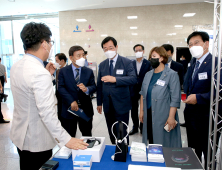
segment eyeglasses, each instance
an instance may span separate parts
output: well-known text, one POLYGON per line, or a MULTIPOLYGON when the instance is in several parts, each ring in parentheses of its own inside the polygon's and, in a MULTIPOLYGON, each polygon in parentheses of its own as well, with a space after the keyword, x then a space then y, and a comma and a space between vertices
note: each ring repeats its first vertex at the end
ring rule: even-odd
POLYGON ((144 51, 141 49, 139 50, 135 50, 135 53, 144 51))
POLYGON ((51 42, 52 46, 53 46, 55 42, 53 40, 48 42, 51 42))
POLYGON ((104 53, 105 52, 109 51, 113 51, 114 49, 114 47, 111 47, 107 48, 103 48, 104 53))
POLYGON ((197 40, 197 42, 196 40, 193 45, 192 43, 187 45, 189 46, 187 47, 191 48, 192 46, 196 46, 201 42, 197 40))

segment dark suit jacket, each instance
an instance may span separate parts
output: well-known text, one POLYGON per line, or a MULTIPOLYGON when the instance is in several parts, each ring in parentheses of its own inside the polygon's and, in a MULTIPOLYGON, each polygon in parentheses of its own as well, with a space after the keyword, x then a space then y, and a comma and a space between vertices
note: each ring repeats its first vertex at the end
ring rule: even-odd
MULTIPOLYGON (((43 61, 44 66, 46 67, 49 62, 45 61, 43 61)), ((53 86, 56 85, 56 81, 55 80, 51 81, 53 82, 53 86)), ((56 75, 56 70, 53 74, 54 78, 56 75)))
MULTIPOLYGON (((212 76, 211 78, 212 66, 212 56, 210 53, 205 59, 199 68, 197 73, 194 79, 194 81, 192 84, 192 75, 195 67, 196 61, 194 57, 191 61, 186 74, 185 77, 183 87, 184 85, 184 91, 187 95, 188 96, 191 94, 196 94, 197 102, 198 103, 194 105, 188 104, 187 103, 184 111, 184 113, 186 123, 187 125, 187 123, 195 129, 199 130, 200 134, 204 134, 201 136, 205 136, 206 139, 208 134, 209 119, 210 105, 211 88, 211 84, 212 76), (198 75, 200 73, 204 73, 206 72, 207 74, 207 79, 203 80, 199 80, 198 75)), ((191 141, 190 143, 190 147, 192 147, 192 145, 197 145, 199 144, 194 142, 196 141, 191 141)), ((222 106, 222 102, 220 102, 219 105, 219 113, 221 112, 222 106)), ((220 83, 222 83, 222 73, 221 71, 220 83)), ((188 143, 189 141, 189 136, 188 138, 188 143)), ((217 61, 215 64, 217 65, 217 61)), ((216 74, 215 77, 216 79, 216 74)))
POLYGON ((180 85, 183 85, 184 75, 184 69, 182 64, 174 61, 172 60, 170 68, 178 73, 180 81, 180 85))
POLYGON ((94 77, 93 71, 90 69, 86 67, 82 67, 81 70, 80 79, 80 83, 83 83, 89 90, 89 95, 87 95, 83 92, 77 87, 76 82, 74 78, 74 74, 72 68, 72 64, 69 64, 71 65, 62 68, 59 73, 58 80, 58 89, 59 93, 62 98, 62 117, 69 119, 73 119, 74 117, 72 114, 67 111, 73 101, 77 101, 79 100, 81 104, 81 107, 86 114, 91 117, 93 116, 93 108, 92 103, 90 98, 90 94, 94 93, 96 91, 96 87, 94 77))
POLYGON ((116 112, 119 114, 124 114, 128 112, 131 108, 130 93, 129 86, 137 83, 135 71, 133 67, 132 61, 126 58, 119 55, 118 56, 112 76, 116 77, 116 83, 105 83, 101 81, 101 78, 105 76, 109 75, 109 59, 107 59, 100 63, 99 68, 97 83, 97 103, 98 107, 103 105, 104 112, 107 113, 109 110, 109 100, 111 97, 114 108, 116 112), (123 74, 116 74, 118 70, 123 70, 123 74))
POLYGON ((137 72, 136 61, 137 60, 133 60, 133 64, 136 76, 137 76, 137 83, 135 85, 131 86, 130 85, 130 90, 131 96, 134 96, 135 94, 139 94, 140 91, 142 86, 142 83, 146 73, 152 69, 151 65, 149 61, 145 59, 143 59, 143 62, 138 76, 137 72))

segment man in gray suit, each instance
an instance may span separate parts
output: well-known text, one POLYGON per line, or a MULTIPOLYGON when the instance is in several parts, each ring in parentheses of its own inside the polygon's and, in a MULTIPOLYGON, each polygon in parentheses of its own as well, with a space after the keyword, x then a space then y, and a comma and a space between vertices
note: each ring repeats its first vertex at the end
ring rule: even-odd
POLYGON ((12 66, 11 71, 11 88, 14 100, 14 110, 10 138, 17 148, 20 158, 20 169, 25 170, 30 169, 35 170, 39 170, 44 163, 52 156, 52 149, 57 145, 61 147, 65 146, 72 149, 86 149, 87 144, 83 142, 83 140, 72 138, 62 127, 60 122, 57 117, 56 108, 57 101, 54 92, 52 82, 52 75, 55 71, 55 66, 50 62, 45 69, 43 62, 50 56, 50 52, 54 43, 51 39, 51 31, 45 24, 32 22, 25 25, 21 33, 21 37, 26 53, 23 58, 12 66))

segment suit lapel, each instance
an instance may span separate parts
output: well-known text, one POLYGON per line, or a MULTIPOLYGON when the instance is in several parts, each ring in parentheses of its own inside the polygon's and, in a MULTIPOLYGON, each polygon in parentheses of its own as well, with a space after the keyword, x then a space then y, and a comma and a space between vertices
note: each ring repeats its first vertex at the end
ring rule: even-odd
POLYGON ((195 75, 194 80, 192 86, 193 88, 193 85, 197 82, 198 78, 198 73, 202 73, 207 65, 211 63, 210 61, 211 59, 210 55, 208 55, 203 62, 197 72, 196 77, 195 75))
POLYGON ((175 68, 175 64, 173 60, 172 61, 170 67, 173 71, 175 68))
MULTIPOLYGON (((77 89, 78 88, 76 84, 76 82, 74 78, 74 74, 72 68, 72 64, 68 65, 70 66, 66 66, 70 68, 68 68, 68 73, 69 79, 71 83, 72 85, 73 83, 73 86, 77 89)), ((80 76, 80 78, 81 78, 81 77, 80 76)))
POLYGON ((85 73, 86 71, 85 67, 83 67, 81 68, 80 79, 80 83, 83 83, 84 81, 84 75, 87 75, 85 73))
POLYGON ((143 58, 141 69, 140 67, 139 76, 141 74, 143 69, 146 67, 146 63, 144 59, 143 58))
POLYGON ((135 70, 136 75, 139 75, 137 73, 136 60, 133 61, 133 66, 135 70))
POLYGON ((116 74, 116 70, 120 68, 121 64, 122 59, 121 61, 121 56, 120 57, 119 54, 116 62, 115 67, 113 71, 113 75, 115 78, 116 74))

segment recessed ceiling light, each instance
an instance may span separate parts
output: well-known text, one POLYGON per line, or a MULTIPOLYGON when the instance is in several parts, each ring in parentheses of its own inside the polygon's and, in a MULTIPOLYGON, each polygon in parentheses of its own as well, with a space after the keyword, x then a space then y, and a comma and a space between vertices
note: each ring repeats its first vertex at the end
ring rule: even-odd
POLYGON ((130 27, 130 29, 137 29, 137 27, 130 27))
POLYGON ((192 17, 197 13, 186 13, 182 16, 185 17, 192 17))
POLYGON ((132 33, 132 35, 138 35, 138 33, 132 33))
POLYGON ((84 19, 76 19, 77 22, 86 22, 88 20, 84 19))
POLYGON ((176 35, 176 33, 170 33, 166 35, 173 36, 171 35, 176 35))
POLYGON ((107 37, 109 35, 105 34, 102 34, 101 37, 107 37))
POLYGON ((203 1, 209 3, 214 3, 214 1, 203 1))
POLYGON ((182 25, 176 25, 173 27, 178 28, 182 28, 184 26, 182 25))
POLYGON ((137 19, 137 16, 127 16, 128 19, 137 19))
POLYGON ((7 0, 10 2, 15 2, 15 0, 7 0))

